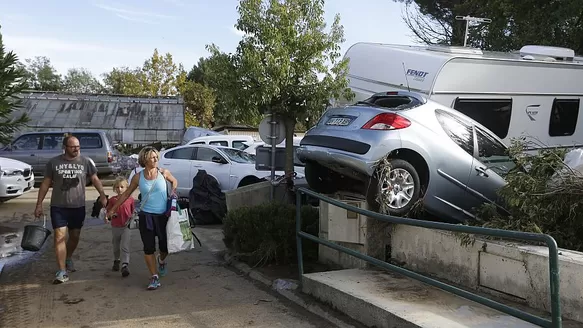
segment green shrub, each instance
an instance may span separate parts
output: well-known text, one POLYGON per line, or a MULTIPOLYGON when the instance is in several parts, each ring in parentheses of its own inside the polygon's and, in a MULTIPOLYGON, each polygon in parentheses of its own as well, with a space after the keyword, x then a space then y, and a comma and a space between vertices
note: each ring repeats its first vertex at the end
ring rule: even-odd
MULTIPOLYGON (((246 207, 228 212, 223 222, 224 243, 237 256, 242 258, 253 265, 261 265, 273 262, 277 264, 285 264, 297 260, 295 230, 296 210, 294 205, 273 202, 253 207, 246 207)), ((319 227, 319 209, 309 206, 303 206, 301 210, 302 222, 302 230, 306 232, 317 236, 319 227)), ((303 254, 306 260, 317 258, 317 243, 303 239, 303 254)))
POLYGON ((555 239, 560 247, 583 252, 583 178, 577 175, 563 162, 565 155, 570 149, 545 149, 540 151, 535 155, 525 155, 524 150, 524 143, 515 141, 509 148, 509 156, 513 158, 517 165, 505 178, 508 183, 498 192, 506 204, 506 208, 511 215, 503 215, 490 204, 483 205, 477 212, 481 220, 472 224, 486 227, 529 232, 549 234, 555 239))

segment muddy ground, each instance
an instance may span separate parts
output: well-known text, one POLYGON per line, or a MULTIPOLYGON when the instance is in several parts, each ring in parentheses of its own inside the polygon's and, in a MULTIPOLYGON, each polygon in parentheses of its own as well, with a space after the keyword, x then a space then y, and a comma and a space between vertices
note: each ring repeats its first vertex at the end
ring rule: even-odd
MULTIPOLYGON (((82 233, 80 245, 73 258, 78 271, 70 274, 70 282, 60 285, 51 285, 56 268, 52 247, 52 239, 47 240, 43 251, 30 255, 24 254, 8 257, 15 259, 6 265, 0 277, 0 327, 143 327, 332 327, 330 324, 291 304, 278 299, 273 293, 255 284, 228 268, 207 249, 198 247, 194 250, 169 256, 169 271, 167 276, 162 278, 160 290, 150 291, 145 290, 149 276, 143 260, 139 235, 137 231, 132 231, 132 256, 130 266, 131 275, 123 279, 119 272, 111 272, 112 259, 111 238, 109 227, 94 219, 88 217, 82 233)), ((36 200, 36 191, 0 205, 0 232, 3 236, 0 241, 6 244, 20 244, 19 236, 24 225, 34 221, 32 213, 36 200), (3 239, 11 233, 16 234, 8 243, 3 239)), ((90 188, 87 193, 89 213, 98 193, 90 188)), ((48 211, 48 201, 45 206, 48 211)))

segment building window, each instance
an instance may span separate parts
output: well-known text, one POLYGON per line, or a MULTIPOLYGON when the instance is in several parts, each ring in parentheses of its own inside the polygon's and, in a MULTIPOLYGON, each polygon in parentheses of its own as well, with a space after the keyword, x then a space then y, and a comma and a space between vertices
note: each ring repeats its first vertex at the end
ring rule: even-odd
POLYGON ((463 99, 457 98, 453 108, 470 117, 490 130, 500 138, 503 139, 507 137, 510 124, 512 109, 512 99, 463 99))
POLYGON ((549 129, 549 136, 570 136, 574 134, 576 128, 580 103, 580 99, 555 99, 551 111, 549 129))

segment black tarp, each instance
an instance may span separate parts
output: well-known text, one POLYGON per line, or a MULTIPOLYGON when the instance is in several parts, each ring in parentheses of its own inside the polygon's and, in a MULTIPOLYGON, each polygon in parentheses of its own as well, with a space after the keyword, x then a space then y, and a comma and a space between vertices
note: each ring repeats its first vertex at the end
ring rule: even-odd
POLYGON ((193 186, 189 193, 189 205, 193 218, 197 224, 220 224, 227 212, 226 199, 225 195, 221 190, 218 181, 213 177, 207 174, 206 170, 199 170, 197 174, 193 179, 193 186))

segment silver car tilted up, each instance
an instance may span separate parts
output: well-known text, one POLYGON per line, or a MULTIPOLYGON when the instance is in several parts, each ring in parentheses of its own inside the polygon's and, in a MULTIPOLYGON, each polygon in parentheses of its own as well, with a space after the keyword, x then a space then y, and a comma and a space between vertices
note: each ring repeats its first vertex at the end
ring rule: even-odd
POLYGON ((504 175, 515 166, 507 154, 507 148, 496 135, 477 122, 457 111, 434 102, 417 93, 396 91, 375 94, 369 98, 347 107, 327 109, 316 125, 307 132, 297 151, 298 158, 306 163, 305 174, 309 186, 316 191, 328 194, 344 190, 359 192, 366 197, 372 208, 378 210, 377 196, 380 192, 385 193, 386 206, 392 215, 403 215, 409 212, 414 204, 422 197, 425 210, 448 221, 463 221, 473 217, 472 210, 485 202, 497 202, 497 190, 505 184, 504 175), (380 181, 375 177, 378 163, 386 158, 391 162, 391 173, 380 181))

